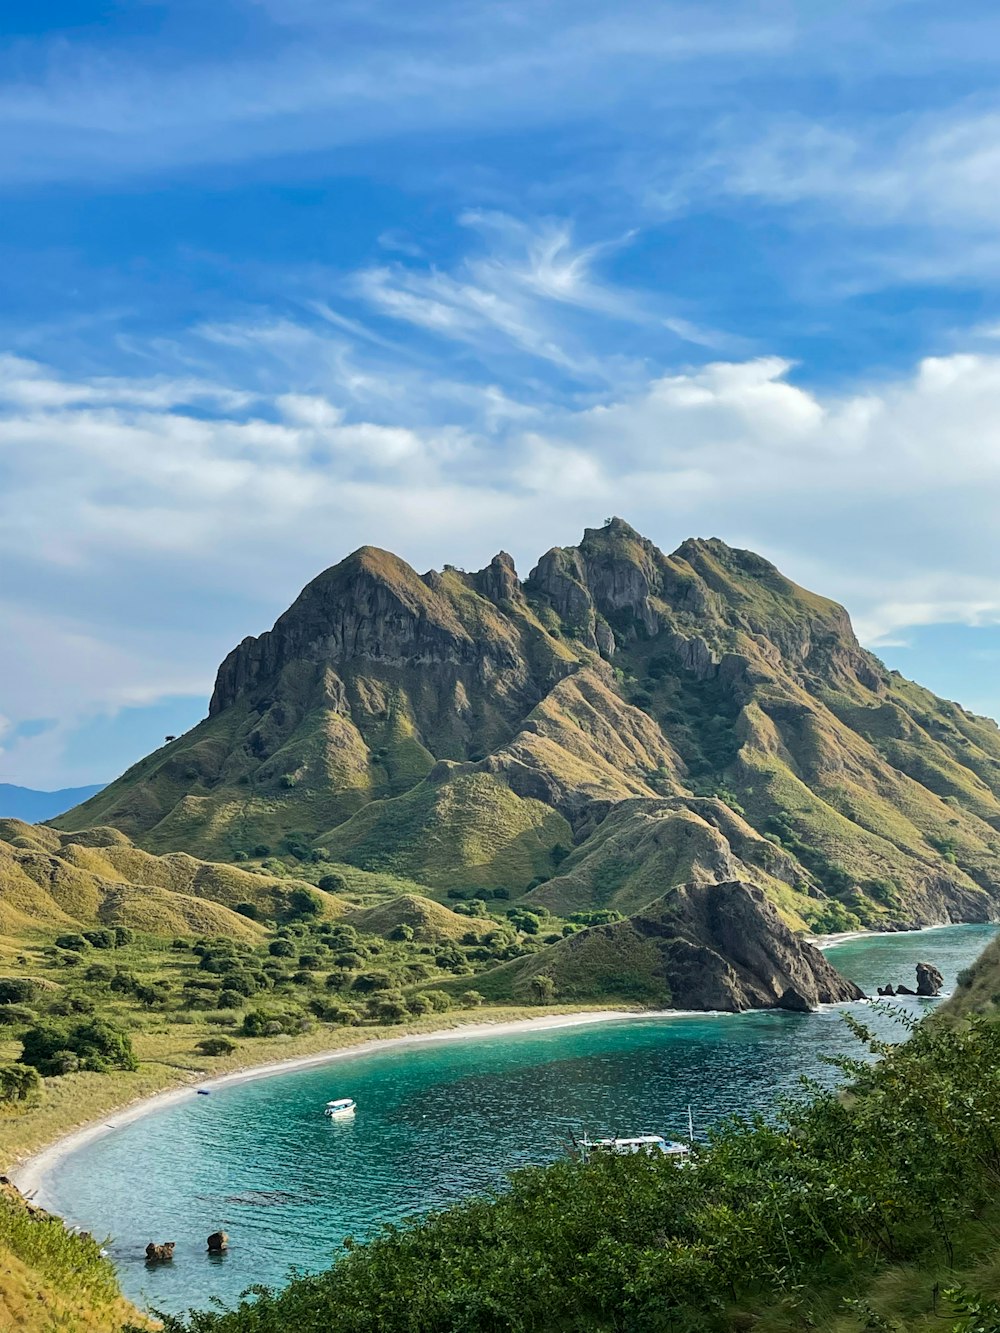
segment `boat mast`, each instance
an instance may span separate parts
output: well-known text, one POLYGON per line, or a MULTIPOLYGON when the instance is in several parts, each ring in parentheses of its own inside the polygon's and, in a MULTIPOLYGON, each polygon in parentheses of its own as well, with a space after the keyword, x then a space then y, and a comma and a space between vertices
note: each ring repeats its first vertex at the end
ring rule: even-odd
POLYGON ((693 1145, 694 1141, 693 1120, 691 1107, 689 1103, 687 1110, 688 1112, 689 1138, 689 1142, 693 1145))

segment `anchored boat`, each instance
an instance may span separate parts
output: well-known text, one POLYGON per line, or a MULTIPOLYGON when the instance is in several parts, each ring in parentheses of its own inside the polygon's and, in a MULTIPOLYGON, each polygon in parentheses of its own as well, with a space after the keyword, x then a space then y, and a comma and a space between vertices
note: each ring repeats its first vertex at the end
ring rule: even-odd
POLYGON ((324 1109, 324 1116, 331 1118, 341 1118, 352 1116, 356 1109, 356 1102, 351 1098, 341 1098, 328 1101, 324 1109))
POLYGON ((679 1162, 689 1157, 691 1152, 691 1146, 684 1142, 669 1140, 660 1135, 649 1134, 630 1137, 617 1137, 592 1140, 585 1135, 579 1141, 578 1147, 582 1158, 585 1162, 594 1153, 609 1153, 619 1155, 644 1154, 654 1156, 660 1154, 673 1157, 679 1162))

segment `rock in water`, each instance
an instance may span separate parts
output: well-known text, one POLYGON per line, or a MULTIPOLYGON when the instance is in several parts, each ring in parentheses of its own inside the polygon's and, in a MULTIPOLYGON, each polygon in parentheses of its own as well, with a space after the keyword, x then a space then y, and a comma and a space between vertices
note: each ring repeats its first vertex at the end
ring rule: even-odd
POLYGON ((228 1247, 228 1234, 224 1231, 220 1230, 211 1234, 207 1239, 207 1248, 209 1253, 218 1254, 224 1252, 228 1247))
POLYGON ((921 962, 916 965, 917 985, 917 996, 938 996, 943 982, 943 975, 935 966, 925 962, 921 962))
POLYGON ((166 1242, 158 1244, 151 1242, 147 1245, 145 1253, 147 1263, 155 1263, 172 1261, 176 1242, 166 1242))
POLYGON ((896 991, 892 984, 889 984, 884 987, 878 987, 878 993, 879 997, 888 998, 892 998, 896 996, 896 991))

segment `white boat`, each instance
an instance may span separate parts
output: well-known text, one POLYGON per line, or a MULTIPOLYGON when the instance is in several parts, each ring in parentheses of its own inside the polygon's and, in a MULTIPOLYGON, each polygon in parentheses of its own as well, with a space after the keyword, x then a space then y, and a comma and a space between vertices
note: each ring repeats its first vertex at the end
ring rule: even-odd
POLYGON ((351 1098, 339 1098, 327 1102, 324 1109, 324 1116, 332 1118, 340 1118, 354 1115, 356 1108, 356 1102, 351 1098))
POLYGON ((630 1137, 619 1137, 591 1140, 585 1135, 579 1142, 579 1149, 583 1160, 587 1160, 592 1153, 609 1153, 619 1155, 644 1154, 652 1156, 660 1154, 672 1157, 679 1162, 689 1157, 691 1152, 690 1144, 678 1141, 669 1140, 660 1135, 649 1134, 630 1137))

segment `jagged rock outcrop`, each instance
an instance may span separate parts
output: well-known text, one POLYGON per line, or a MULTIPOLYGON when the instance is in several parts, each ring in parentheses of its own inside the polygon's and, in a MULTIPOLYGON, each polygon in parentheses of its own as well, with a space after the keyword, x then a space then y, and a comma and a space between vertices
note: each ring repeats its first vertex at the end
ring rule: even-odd
POLYGON ((917 996, 933 997, 939 995, 944 981, 943 975, 935 965, 924 962, 916 964, 917 988, 917 996))
POLYGON ((789 930, 761 888, 743 881, 685 884, 626 920, 594 926, 555 945, 547 953, 498 969, 493 978, 505 977, 512 998, 528 998, 533 977, 543 973, 552 979, 559 999, 583 1000, 601 995, 670 1007, 737 1012, 752 1008, 814 1009, 818 1004, 861 999, 864 992, 837 972, 819 950, 789 930))

